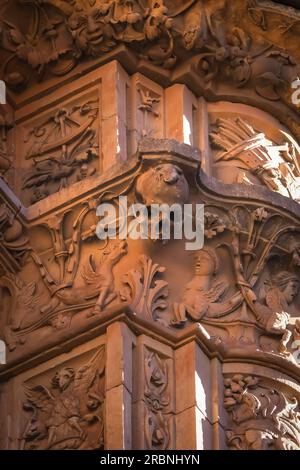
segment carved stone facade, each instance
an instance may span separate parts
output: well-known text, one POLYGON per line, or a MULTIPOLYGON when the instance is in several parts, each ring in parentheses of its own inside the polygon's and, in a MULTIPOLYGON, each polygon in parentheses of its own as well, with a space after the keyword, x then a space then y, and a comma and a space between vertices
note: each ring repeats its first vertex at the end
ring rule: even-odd
MULTIPOLYGON (((25 2, 13 0, 0 5, 0 76, 7 84, 8 105, 0 105, 0 338, 6 345, 6 364, 0 366, 0 449, 68 450, 168 449, 300 450, 299 403, 300 329, 300 113, 293 86, 300 73, 299 31, 300 11, 266 0, 135 0, 50 0, 25 2), (185 239, 123 238, 119 202, 120 196, 129 204, 143 204, 149 212, 152 204, 191 205, 193 224, 196 220, 195 205, 204 204, 204 248, 188 251, 185 239), (98 239, 98 205, 108 203, 117 209, 116 238, 105 241, 98 239)), ((125 221, 128 232, 135 230, 130 212, 125 221)))

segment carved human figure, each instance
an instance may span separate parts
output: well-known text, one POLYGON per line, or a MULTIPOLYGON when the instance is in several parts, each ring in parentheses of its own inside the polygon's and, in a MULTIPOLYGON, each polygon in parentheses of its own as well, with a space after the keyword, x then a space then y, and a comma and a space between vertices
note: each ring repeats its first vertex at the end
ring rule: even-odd
POLYGON ((188 317, 195 321, 200 321, 210 310, 211 314, 215 310, 214 305, 226 291, 227 286, 225 282, 216 281, 215 277, 219 269, 219 259, 213 250, 208 248, 206 248, 197 252, 195 257, 194 276, 192 279, 187 285, 181 303, 174 303, 174 318, 171 324, 178 325, 185 323, 188 317))

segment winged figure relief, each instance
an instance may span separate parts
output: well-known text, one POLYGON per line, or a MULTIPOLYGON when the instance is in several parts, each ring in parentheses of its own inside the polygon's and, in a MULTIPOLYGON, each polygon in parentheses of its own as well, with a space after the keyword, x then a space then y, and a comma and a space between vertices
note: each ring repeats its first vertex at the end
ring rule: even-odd
POLYGON ((25 393, 27 400, 23 406, 25 411, 33 413, 26 426, 22 438, 22 449, 54 450, 73 449, 98 449, 103 448, 103 416, 104 388, 105 350, 103 346, 88 363, 77 369, 70 367, 64 367, 58 370, 52 379, 50 387, 44 385, 26 386, 25 393))
POLYGON ((214 307, 226 291, 228 287, 226 283, 215 278, 219 268, 219 259, 212 249, 204 249, 197 253, 194 268, 194 277, 187 285, 180 303, 174 303, 174 318, 172 322, 175 325, 184 324, 189 316, 193 321, 200 321, 205 315, 213 313, 218 309, 214 307))

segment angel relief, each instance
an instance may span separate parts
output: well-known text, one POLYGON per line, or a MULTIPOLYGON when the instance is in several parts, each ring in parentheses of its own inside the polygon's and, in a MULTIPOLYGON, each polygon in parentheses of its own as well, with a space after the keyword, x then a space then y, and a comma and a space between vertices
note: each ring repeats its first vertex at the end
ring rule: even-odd
POLYGON ((187 284, 183 297, 180 303, 174 303, 174 318, 171 324, 176 325, 184 324, 188 317, 195 321, 199 321, 208 313, 212 314, 218 312, 219 308, 218 302, 226 291, 228 287, 226 283, 215 278, 219 270, 219 258, 212 249, 206 248, 196 253, 195 257, 194 272, 194 276, 191 281, 187 284))
POLYGON ((52 379, 50 388, 44 385, 26 386, 25 391, 27 401, 23 406, 25 411, 33 413, 26 426, 23 434, 21 448, 27 450, 33 449, 44 450, 67 450, 73 449, 88 450, 104 448, 104 418, 103 409, 105 389, 104 384, 105 360, 105 350, 103 346, 92 358, 89 362, 77 369, 70 367, 63 367, 57 371, 52 379))

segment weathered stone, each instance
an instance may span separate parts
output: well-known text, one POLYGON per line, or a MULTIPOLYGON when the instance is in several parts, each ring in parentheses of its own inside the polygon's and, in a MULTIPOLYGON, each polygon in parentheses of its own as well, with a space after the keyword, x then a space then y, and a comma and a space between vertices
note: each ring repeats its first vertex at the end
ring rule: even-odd
MULTIPOLYGON (((10 0, 0 8, 0 79, 6 83, 7 104, 0 106, 0 341, 5 350, 0 356, 0 449, 68 449, 221 450, 292 450, 300 448, 299 400, 300 334, 300 92, 299 11, 276 2, 262 0, 102 1, 48 1, 24 2, 10 0), (186 239, 153 240, 149 233, 150 221, 144 221, 149 236, 137 240, 132 234, 138 232, 128 211, 122 225, 119 212, 115 214, 116 236, 106 241, 99 238, 99 206, 106 202, 117 208, 120 196, 130 204, 142 204, 147 218, 153 205, 166 204, 182 210, 193 207, 192 223, 196 225, 196 204, 204 205, 204 248, 188 251, 186 239)), ((157 224, 161 238, 164 220, 162 215, 157 224)), ((170 215, 170 231, 178 220, 170 215)))

